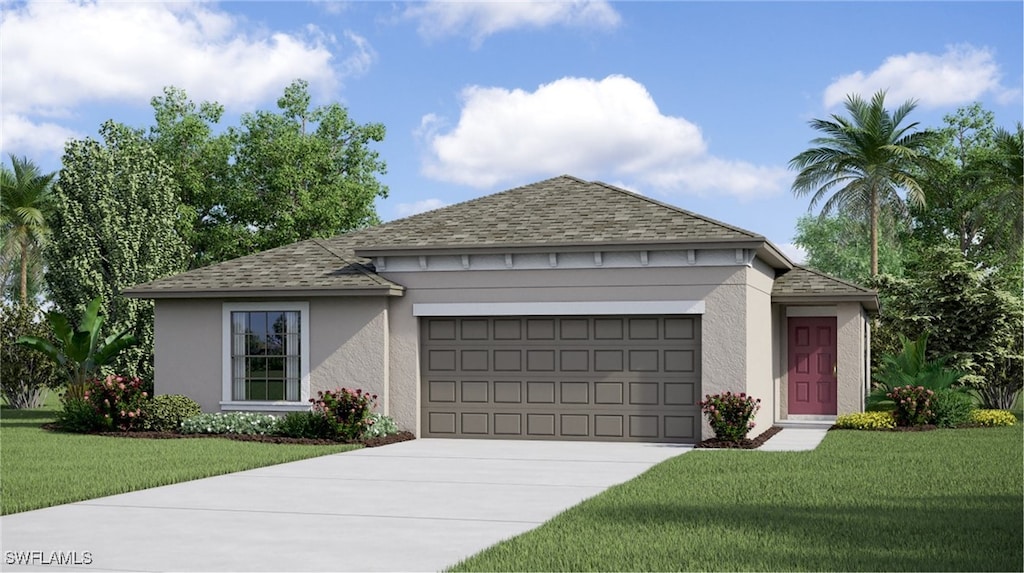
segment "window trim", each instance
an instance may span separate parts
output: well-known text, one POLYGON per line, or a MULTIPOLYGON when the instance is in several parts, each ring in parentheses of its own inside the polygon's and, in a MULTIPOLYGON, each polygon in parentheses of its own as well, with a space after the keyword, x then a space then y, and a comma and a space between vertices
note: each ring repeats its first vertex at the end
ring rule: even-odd
POLYGON ((302 411, 309 408, 310 386, 309 301, 280 301, 271 302, 222 303, 222 398, 220 404, 222 411, 302 411), (298 311, 300 323, 300 390, 299 401, 239 401, 232 398, 232 329, 231 313, 249 311, 298 311))

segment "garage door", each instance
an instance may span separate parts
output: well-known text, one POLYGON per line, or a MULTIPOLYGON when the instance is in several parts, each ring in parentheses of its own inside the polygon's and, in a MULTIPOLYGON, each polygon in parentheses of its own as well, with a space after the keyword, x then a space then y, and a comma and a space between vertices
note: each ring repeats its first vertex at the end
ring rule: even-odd
POLYGON ((692 443, 700 440, 700 316, 456 317, 421 318, 422 436, 429 437, 677 442, 692 443))

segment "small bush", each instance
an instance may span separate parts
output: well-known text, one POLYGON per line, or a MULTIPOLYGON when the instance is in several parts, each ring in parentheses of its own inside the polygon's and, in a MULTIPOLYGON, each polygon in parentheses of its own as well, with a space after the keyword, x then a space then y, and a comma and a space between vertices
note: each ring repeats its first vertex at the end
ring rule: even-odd
POLYGON ((35 408, 43 405, 49 390, 57 388, 67 380, 64 374, 53 361, 43 354, 27 347, 16 343, 19 337, 27 335, 46 338, 49 332, 45 322, 39 320, 38 311, 31 305, 16 304, 9 307, 5 305, 0 306, 0 391, 9 406, 13 408, 35 408))
POLYGON ((143 404, 142 410, 143 424, 144 429, 154 431, 174 431, 179 430, 182 423, 185 419, 201 414, 201 406, 191 398, 181 395, 158 395, 143 404))
POLYGON ((367 422, 372 408, 376 406, 377 395, 366 394, 360 389, 352 390, 342 388, 334 391, 320 391, 317 398, 310 400, 314 412, 323 414, 332 417, 337 424, 339 437, 345 441, 354 441, 360 439, 364 434, 369 426, 367 422))
POLYGON ((1017 420, 1016 416, 1012 413, 1006 410, 982 409, 974 410, 970 413, 969 422, 971 424, 983 426, 1011 426, 1016 424, 1017 420))
POLYGON ((922 386, 901 386, 892 389, 886 396, 895 403, 895 410, 894 415, 898 426, 913 426, 924 425, 932 419, 931 400, 935 392, 922 386))
POLYGON ((204 413, 188 418, 182 422, 180 431, 184 434, 231 434, 254 435, 270 435, 275 433, 280 419, 272 415, 249 412, 231 412, 229 413, 204 413))
POLYGON ((399 431, 395 422, 391 417, 378 413, 374 413, 369 416, 367 422, 369 425, 363 436, 369 438, 382 437, 397 434, 399 431))
POLYGON ((970 419, 971 412, 974 408, 973 401, 968 394, 948 389, 936 392, 932 397, 930 404, 932 414, 931 422, 939 427, 952 428, 967 424, 970 419))
POLYGON ((333 419, 322 413, 310 411, 303 412, 292 412, 280 419, 276 429, 276 434, 284 437, 315 439, 337 440, 339 432, 337 424, 333 419))
POLYGON ((92 403, 84 399, 68 399, 63 402, 61 411, 57 412, 55 419, 56 425, 64 431, 78 433, 86 433, 95 431, 104 427, 104 421, 92 403))
POLYGON ((142 428, 142 408, 145 401, 148 397, 148 393, 143 390, 141 381, 138 377, 130 379, 120 376, 110 375, 101 380, 97 379, 91 380, 85 384, 84 399, 93 405, 104 429, 118 429, 124 431, 138 430, 142 428))
POLYGON ((873 411, 843 415, 836 418, 835 427, 846 429, 867 430, 890 430, 896 428, 896 421, 892 414, 888 412, 881 412, 873 411))
POLYGON ((756 424, 751 420, 760 407, 760 399, 756 399, 743 393, 733 394, 727 391, 725 394, 707 395, 706 400, 699 403, 702 411, 708 418, 717 438, 724 441, 738 442, 745 439, 747 434, 756 424))

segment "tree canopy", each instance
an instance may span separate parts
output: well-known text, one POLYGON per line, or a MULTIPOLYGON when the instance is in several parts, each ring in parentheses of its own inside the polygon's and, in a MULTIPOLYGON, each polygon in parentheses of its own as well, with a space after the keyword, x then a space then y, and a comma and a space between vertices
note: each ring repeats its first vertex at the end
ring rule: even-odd
POLYGON ((42 289, 41 273, 42 269, 40 250, 46 243, 50 233, 48 217, 52 208, 51 191, 56 173, 42 174, 36 165, 25 157, 20 158, 10 155, 12 169, 0 165, 0 235, 2 242, 0 253, 0 263, 4 271, 4 286, 9 287, 10 277, 16 274, 18 278, 18 296, 22 306, 42 289))

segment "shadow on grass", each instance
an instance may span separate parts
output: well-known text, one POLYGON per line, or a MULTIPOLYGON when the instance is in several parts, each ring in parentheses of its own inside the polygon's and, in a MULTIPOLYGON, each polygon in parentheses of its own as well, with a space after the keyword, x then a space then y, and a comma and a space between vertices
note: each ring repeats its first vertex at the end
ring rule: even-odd
POLYGON ((5 406, 0 408, 0 425, 5 427, 12 426, 17 426, 21 427, 35 425, 39 426, 54 420, 56 413, 54 410, 45 408, 27 409, 16 409, 5 406))
POLYGON ((968 571, 1020 571, 1024 558, 1024 501, 1017 495, 963 495, 953 492, 946 496, 909 498, 884 504, 867 502, 855 506, 817 507, 749 505, 719 507, 665 503, 621 504, 613 508, 593 507, 586 514, 598 528, 604 519, 610 527, 630 526, 642 529, 664 526, 677 531, 689 529, 723 533, 720 547, 710 547, 706 537, 695 547, 684 538, 672 547, 665 547, 665 562, 694 559, 679 565, 684 569, 775 570, 968 571), (712 555, 726 551, 730 562, 717 565, 712 555), (748 540, 759 540, 744 549, 740 547, 748 540), (724 537, 734 535, 734 544, 724 537))

